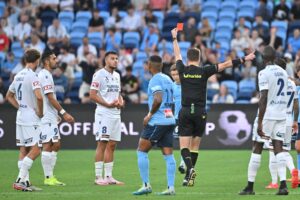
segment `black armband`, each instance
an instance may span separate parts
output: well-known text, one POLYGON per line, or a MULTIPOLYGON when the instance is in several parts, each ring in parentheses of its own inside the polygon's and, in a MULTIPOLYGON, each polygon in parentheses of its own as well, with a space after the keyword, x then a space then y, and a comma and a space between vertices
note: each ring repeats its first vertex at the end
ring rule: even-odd
POLYGON ((233 67, 237 67, 243 63, 241 62, 240 58, 239 58, 237 59, 232 60, 233 67))
POLYGON ((245 57, 244 55, 241 59, 242 59, 243 63, 245 63, 246 62, 245 57))

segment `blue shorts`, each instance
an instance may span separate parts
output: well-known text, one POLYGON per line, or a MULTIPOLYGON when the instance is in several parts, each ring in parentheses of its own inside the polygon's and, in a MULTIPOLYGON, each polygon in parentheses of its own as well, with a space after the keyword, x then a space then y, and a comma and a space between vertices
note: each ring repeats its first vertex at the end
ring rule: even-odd
POLYGON ((152 143, 153 146, 164 147, 173 147, 173 134, 175 126, 176 125, 157 125, 153 126, 147 125, 144 129, 141 135, 141 138, 148 140, 152 143))

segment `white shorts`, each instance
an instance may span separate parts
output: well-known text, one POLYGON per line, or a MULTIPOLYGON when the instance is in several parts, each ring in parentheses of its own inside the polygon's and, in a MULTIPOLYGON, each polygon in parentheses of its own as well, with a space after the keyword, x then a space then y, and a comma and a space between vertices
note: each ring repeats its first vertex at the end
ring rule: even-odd
POLYGON ((30 126, 18 125, 17 123, 16 128, 16 146, 20 146, 31 147, 37 144, 38 144, 39 147, 41 147, 41 139, 40 141, 41 130, 39 126, 30 126))
POLYGON ((59 141, 61 139, 59 131, 57 124, 58 123, 43 123, 41 127, 42 134, 40 138, 42 143, 47 143, 51 141, 54 143, 59 141))
POLYGON ((110 118, 105 115, 95 113, 95 129, 96 127, 95 133, 96 137, 96 141, 107 141, 111 140, 116 141, 121 141, 121 118, 110 118))
MULTIPOLYGON (((286 128, 286 120, 263 120, 263 132, 266 134, 264 135, 271 138, 269 139, 275 140, 284 141, 285 134, 286 128)), ((252 140, 257 142, 264 143, 267 141, 267 140, 260 137, 257 132, 258 119, 256 116, 256 118, 253 125, 253 133, 252 140)))
MULTIPOLYGON (((283 148, 283 150, 288 151, 292 150, 291 149, 291 142, 292 132, 292 128, 291 126, 287 126, 286 129, 286 131, 284 135, 283 148)), ((270 140, 266 141, 264 145, 265 150, 266 149, 270 149, 273 150, 273 146, 271 138, 270 140)))

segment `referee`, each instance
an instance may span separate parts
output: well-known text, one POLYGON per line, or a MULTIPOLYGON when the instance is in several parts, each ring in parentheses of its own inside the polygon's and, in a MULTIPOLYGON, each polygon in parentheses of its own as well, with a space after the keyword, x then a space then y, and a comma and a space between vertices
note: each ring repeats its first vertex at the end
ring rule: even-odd
POLYGON ((183 186, 193 186, 196 175, 194 168, 198 155, 198 150, 201 142, 201 138, 205 131, 207 114, 205 109, 206 105, 206 101, 207 81, 210 76, 225 69, 233 66, 234 67, 238 66, 246 61, 254 60, 255 56, 253 52, 245 57, 233 60, 229 60, 223 63, 202 67, 200 57, 201 53, 199 49, 195 48, 190 48, 187 53, 187 67, 183 64, 179 46, 177 40, 177 28, 175 28, 171 31, 173 39, 173 46, 175 57, 177 71, 178 69, 182 90, 182 108, 179 114, 179 136, 181 155, 187 167, 186 175, 183 181, 183 186))

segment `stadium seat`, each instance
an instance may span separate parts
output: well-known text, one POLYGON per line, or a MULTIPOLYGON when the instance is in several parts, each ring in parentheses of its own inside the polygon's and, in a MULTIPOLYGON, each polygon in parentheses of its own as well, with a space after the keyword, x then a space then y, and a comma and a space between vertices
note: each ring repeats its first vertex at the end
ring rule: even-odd
POLYGON ((87 23, 87 25, 92 17, 92 15, 90 11, 78 11, 76 15, 76 22, 80 22, 87 23))
POLYGON ((71 45, 75 47, 76 48, 77 48, 82 44, 82 40, 85 35, 85 33, 79 32, 72 32, 70 35, 70 41, 71 45))
POLYGON ((137 77, 141 77, 144 73, 144 66, 143 68, 144 61, 140 60, 141 61, 136 61, 133 65, 133 72, 132 70, 133 75, 137 77))
MULTIPOLYGON (((268 29, 269 27, 269 23, 267 21, 263 21, 263 25, 267 27, 268 29)), ((252 27, 254 27, 258 24, 254 21, 252 25, 252 27)))
POLYGON ((201 15, 201 19, 206 18, 208 19, 210 23, 215 23, 217 21, 218 17, 218 13, 216 12, 207 12, 203 11, 201 15))
POLYGON ((170 31, 163 31, 161 34, 161 38, 167 40, 168 41, 172 41, 172 35, 170 31))
POLYGON ((239 104, 250 104, 250 100, 236 100, 236 102, 234 103, 239 104))
POLYGON ((58 17, 60 22, 61 22, 61 24, 65 27, 68 32, 70 32, 72 25, 72 24, 74 20, 74 13, 72 12, 62 11, 64 12, 60 12, 58 17))
POLYGON ((146 61, 148 57, 147 53, 145 52, 140 51, 140 52, 137 53, 135 57, 136 61, 146 61))
POLYGON ((219 90, 213 89, 207 89, 207 100, 212 101, 215 94, 217 94, 219 90))
POLYGON ((191 43, 189 42, 178 42, 179 48, 180 46, 181 51, 187 52, 190 47, 191 47, 191 43))
POLYGON ((179 22, 180 18, 179 13, 171 12, 169 14, 168 12, 165 16, 164 20, 164 24, 169 23, 173 23, 175 24, 179 22))
POLYGON ((259 4, 257 3, 259 2, 250 0, 247 0, 240 2, 239 7, 240 10, 246 9, 250 9, 255 10, 257 5, 259 4))
POLYGON ((236 14, 234 10, 234 12, 230 11, 224 11, 222 10, 219 14, 219 20, 223 21, 227 21, 232 23, 234 22, 236 18, 236 14))
POLYGON ((157 18, 157 20, 158 27, 161 31, 163 27, 164 16, 164 13, 161 11, 153 11, 153 15, 157 18))
POLYGON ((204 3, 202 7, 202 11, 204 12, 208 11, 211 12, 215 12, 217 13, 219 9, 221 4, 219 3, 221 2, 215 1, 208 1, 204 3))
POLYGON ((71 32, 78 32, 86 34, 88 31, 88 24, 82 21, 77 21, 72 24, 71 32))
MULTIPOLYGON (((0 66, 4 66, 3 65, 6 55, 4 52, 0 52, 0 66)), ((1 71, 0 72, 1 75, 1 71)), ((1 67, 0 69, 1 70, 1 67)))
POLYGON ((119 12, 118 10, 118 14, 122 19, 128 15, 129 14, 125 11, 120 10, 119 12))
POLYGON ((106 22, 106 20, 110 17, 110 13, 107 11, 100 11, 99 15, 102 19, 103 17, 104 22, 106 22))
POLYGON ((243 92, 247 91, 254 92, 256 89, 256 85, 255 81, 254 81, 250 79, 244 79, 240 81, 238 85, 239 91, 239 92, 243 92))
POLYGON ((226 80, 227 81, 223 81, 221 84, 226 86, 228 88, 228 92, 234 97, 235 100, 237 96, 237 92, 238 86, 236 81, 226 80))
POLYGON ((251 9, 247 9, 245 10, 241 10, 239 11, 237 16, 239 17, 237 18, 244 17, 247 19, 251 19, 252 20, 253 19, 255 14, 254 12, 255 11, 251 9))
POLYGON ((16 60, 20 61, 22 58, 24 54, 24 51, 22 50, 16 50, 18 51, 13 51, 14 57, 16 60))
POLYGON ((4 14, 5 8, 6 7, 5 3, 1 1, 0 4, 0 16, 1 18, 4 14))
POLYGON ((88 33, 89 42, 95 46, 95 47, 99 49, 100 48, 102 48, 103 44, 102 46, 103 42, 102 33, 100 32, 90 32, 92 33, 88 33))
POLYGON ((158 45, 158 50, 161 51, 167 52, 169 53, 173 53, 173 46, 172 42, 160 42, 158 45))
POLYGON ((226 0, 228 1, 224 1, 221 5, 221 10, 222 12, 225 11, 233 13, 235 13, 237 9, 239 4, 239 0, 235 1, 231 0, 226 0))
POLYGON ((230 31, 225 32, 218 31, 214 33, 216 34, 215 35, 214 37, 216 41, 224 41, 224 38, 226 42, 227 40, 227 42, 231 40, 232 34, 232 32, 230 31))
POLYGON ((125 48, 131 48, 129 49, 135 48, 139 48, 140 36, 138 32, 127 32, 125 33, 124 33, 123 37, 123 41, 125 48))
POLYGON ((234 26, 235 25, 231 22, 227 21, 224 21, 222 20, 218 22, 217 25, 216 30, 218 30, 218 32, 231 32, 233 30, 234 26))
POLYGON ((43 24, 44 27, 48 28, 48 26, 50 26, 55 18, 57 17, 57 13, 56 12, 51 10, 46 10, 48 11, 43 11, 41 14, 40 19, 42 20, 43 24))
POLYGON ((19 50, 23 51, 23 49, 20 43, 21 42, 16 41, 12 43, 11 46, 11 50, 14 51, 19 51, 19 50))
POLYGON ((284 21, 274 21, 271 23, 271 27, 276 27, 277 29, 277 31, 287 31, 288 27, 288 22, 284 21))

